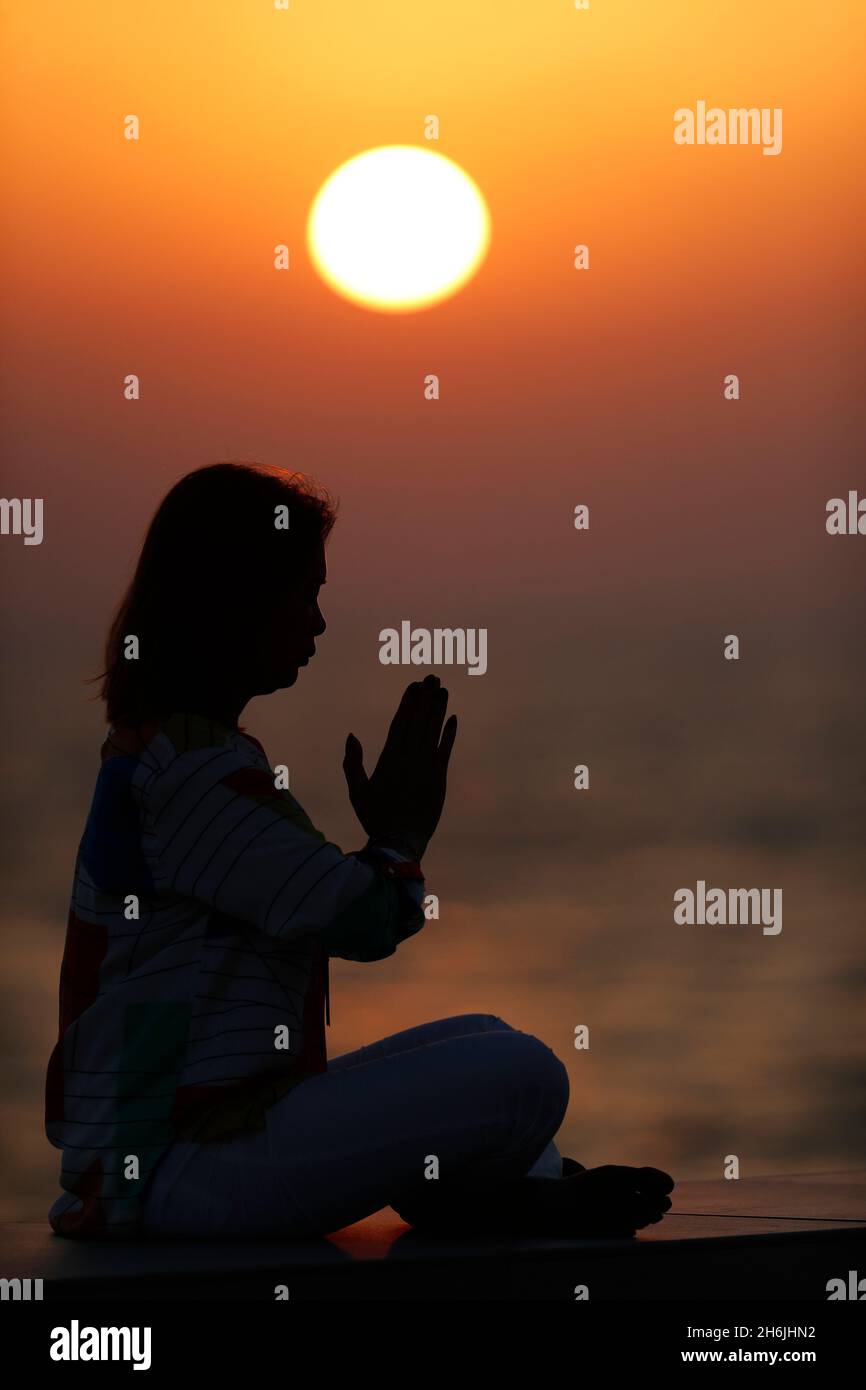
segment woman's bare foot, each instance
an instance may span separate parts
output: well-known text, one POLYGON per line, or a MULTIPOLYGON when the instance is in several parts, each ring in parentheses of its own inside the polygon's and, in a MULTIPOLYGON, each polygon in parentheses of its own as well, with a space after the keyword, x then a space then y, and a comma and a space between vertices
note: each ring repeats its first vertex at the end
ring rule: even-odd
POLYGON ((673 1179, 661 1170, 649 1167, 636 1168, 616 1165, 606 1165, 594 1169, 568 1172, 566 1168, 555 1193, 551 1188, 547 1199, 558 1199, 562 1214, 561 1234, 577 1236, 633 1236, 637 1230, 660 1221, 671 1206, 670 1193, 674 1186, 673 1179))
POLYGON ((468 1185, 448 1186, 436 1184, 417 1201, 394 1201, 395 1210, 421 1234, 450 1235, 601 1237, 633 1237, 638 1229, 660 1221, 672 1204, 668 1195, 675 1187, 672 1177, 658 1169, 609 1165, 587 1170, 573 1160, 563 1160, 563 1178, 522 1178, 507 1180, 476 1181, 468 1185))

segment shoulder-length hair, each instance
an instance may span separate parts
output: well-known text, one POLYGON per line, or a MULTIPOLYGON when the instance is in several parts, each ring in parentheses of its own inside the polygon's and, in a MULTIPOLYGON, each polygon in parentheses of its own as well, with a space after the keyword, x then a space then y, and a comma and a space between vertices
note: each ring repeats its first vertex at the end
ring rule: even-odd
POLYGON ((132 581, 115 611, 106 642, 104 671, 97 677, 109 722, 136 725, 181 709, 188 692, 205 689, 210 675, 223 674, 233 655, 235 635, 269 616, 270 605, 307 571, 319 541, 325 541, 336 519, 336 507, 328 495, 305 475, 251 463, 218 463, 189 472, 168 491, 150 523, 132 581), (128 638, 137 638, 138 658, 127 659, 128 638))

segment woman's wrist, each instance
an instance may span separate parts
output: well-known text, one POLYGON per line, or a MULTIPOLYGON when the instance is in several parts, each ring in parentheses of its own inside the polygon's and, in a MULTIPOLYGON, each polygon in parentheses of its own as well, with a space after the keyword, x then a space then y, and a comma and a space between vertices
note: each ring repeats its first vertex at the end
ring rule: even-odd
POLYGON ((390 832, 385 831, 369 835, 369 845, 373 847, 378 846, 391 849, 404 856, 411 861, 420 861, 427 847, 428 839, 420 832, 402 830, 390 832))

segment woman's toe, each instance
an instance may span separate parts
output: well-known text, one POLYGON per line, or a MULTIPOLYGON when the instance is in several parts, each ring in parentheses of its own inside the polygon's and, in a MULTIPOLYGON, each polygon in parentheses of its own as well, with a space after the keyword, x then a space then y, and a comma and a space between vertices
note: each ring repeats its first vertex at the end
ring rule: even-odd
POLYGON ((584 1165, 568 1157, 562 1157, 562 1176, 567 1177, 573 1174, 586 1171, 584 1165))
POLYGON ((663 1171, 650 1167, 643 1167, 636 1170, 639 1186, 645 1189, 657 1190, 666 1193, 670 1193, 675 1185, 673 1178, 663 1171))

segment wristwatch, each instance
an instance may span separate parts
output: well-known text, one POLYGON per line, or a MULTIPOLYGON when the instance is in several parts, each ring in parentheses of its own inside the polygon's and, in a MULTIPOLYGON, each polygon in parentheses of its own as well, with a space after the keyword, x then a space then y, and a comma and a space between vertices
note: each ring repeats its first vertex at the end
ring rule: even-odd
POLYGON ((424 873, 420 863, 416 861, 399 862, 388 859, 382 863, 382 868, 385 875, 391 878, 424 881, 424 873))

